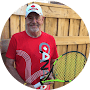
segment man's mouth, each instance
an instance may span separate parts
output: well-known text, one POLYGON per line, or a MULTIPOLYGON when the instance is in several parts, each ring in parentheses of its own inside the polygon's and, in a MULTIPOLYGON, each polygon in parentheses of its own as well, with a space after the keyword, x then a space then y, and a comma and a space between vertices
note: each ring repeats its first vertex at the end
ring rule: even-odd
POLYGON ((29 25, 34 28, 38 27, 38 25, 29 25))
POLYGON ((32 27, 37 27, 37 25, 32 25, 32 27))

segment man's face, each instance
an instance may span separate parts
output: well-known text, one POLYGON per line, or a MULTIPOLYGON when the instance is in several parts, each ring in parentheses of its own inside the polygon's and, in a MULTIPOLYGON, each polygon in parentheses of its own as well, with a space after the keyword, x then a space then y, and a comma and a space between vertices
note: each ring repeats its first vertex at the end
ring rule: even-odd
POLYGON ((33 12, 29 14, 26 19, 26 23, 28 27, 28 30, 29 28, 32 32, 36 32, 39 31, 41 26, 43 23, 43 16, 41 16, 38 14, 34 12, 33 12))

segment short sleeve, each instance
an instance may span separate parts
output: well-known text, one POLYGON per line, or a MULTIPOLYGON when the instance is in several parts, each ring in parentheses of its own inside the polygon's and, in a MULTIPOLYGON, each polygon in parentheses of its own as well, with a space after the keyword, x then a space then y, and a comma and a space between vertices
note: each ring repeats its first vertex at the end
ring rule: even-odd
POLYGON ((56 44, 54 37, 53 39, 54 40, 53 47, 53 52, 52 59, 54 59, 58 58, 58 56, 56 44))
POLYGON ((14 36, 13 35, 10 41, 6 55, 6 57, 10 58, 11 59, 15 59, 16 53, 16 47, 17 45, 16 40, 14 36))

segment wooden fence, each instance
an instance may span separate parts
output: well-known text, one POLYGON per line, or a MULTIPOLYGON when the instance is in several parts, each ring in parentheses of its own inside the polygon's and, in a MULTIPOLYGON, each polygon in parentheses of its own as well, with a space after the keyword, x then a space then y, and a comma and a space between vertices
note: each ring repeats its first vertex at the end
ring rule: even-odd
MULTIPOLYGON (((78 51, 82 52, 88 59, 89 51, 89 35, 85 25, 83 21, 80 17, 80 16, 76 14, 77 13, 72 10, 72 9, 67 6, 61 5, 52 4, 44 3, 34 2, 38 4, 42 7, 43 13, 45 18, 44 23, 42 27, 42 30, 47 33, 54 36, 54 39, 55 37, 58 53, 60 55, 61 55, 67 52, 68 51, 78 51)), ((25 10, 28 4, 24 6, 23 7, 13 14, 11 16, 7 21, 2 32, 1 38, 2 42, 2 56, 5 62, 5 53, 6 53, 9 41, 12 35, 18 32, 24 31, 25 29, 25 10)), ((51 85, 51 89, 56 88, 63 86, 67 84, 65 81, 65 83, 61 83, 55 82, 55 83, 51 85)))

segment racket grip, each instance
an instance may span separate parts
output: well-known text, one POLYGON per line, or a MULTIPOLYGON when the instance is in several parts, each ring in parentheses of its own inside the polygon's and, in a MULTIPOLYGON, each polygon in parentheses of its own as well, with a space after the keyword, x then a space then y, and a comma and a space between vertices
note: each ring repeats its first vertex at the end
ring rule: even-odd
POLYGON ((33 86, 36 88, 37 88, 41 86, 41 83, 39 82, 33 86))

